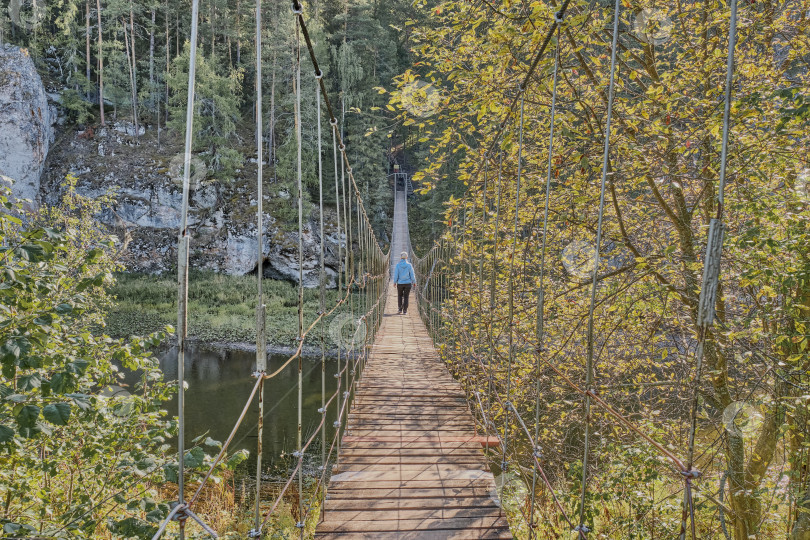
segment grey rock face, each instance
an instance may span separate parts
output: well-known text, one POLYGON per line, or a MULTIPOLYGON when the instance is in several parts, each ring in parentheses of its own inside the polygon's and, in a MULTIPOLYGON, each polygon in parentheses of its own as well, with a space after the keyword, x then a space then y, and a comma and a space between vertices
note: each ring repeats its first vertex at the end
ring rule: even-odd
MULTIPOLYGON (((176 269, 177 245, 181 218, 182 184, 177 177, 177 165, 183 162, 174 146, 162 150, 154 144, 154 133, 140 125, 136 133, 134 125, 126 120, 115 120, 110 127, 81 130, 66 126, 58 144, 51 148, 54 138, 53 124, 59 119, 57 107, 48 103, 49 99, 58 106, 59 94, 47 94, 33 63, 24 50, 0 43, 0 183, 7 177, 14 181, 12 191, 15 197, 46 205, 58 204, 66 175, 75 176, 77 193, 92 198, 111 196, 111 201, 96 218, 122 240, 121 262, 131 271, 154 273, 171 272, 176 269)), ((252 183, 242 181, 215 181, 203 173, 192 184, 188 217, 191 266, 239 276, 261 270, 264 276, 299 282, 298 226, 286 227, 266 212, 261 261, 258 252, 255 219, 256 201, 252 183)), ((303 285, 317 288, 320 278, 320 243, 317 207, 310 206, 303 236, 303 285)), ((338 245, 346 241, 336 230, 334 209, 326 209, 324 238, 327 287, 335 287, 338 245)), ((277 197, 291 205, 294 201, 290 192, 282 191, 277 197)), ((196 158, 204 170, 201 158, 196 158)))
MULTIPOLYGON (((56 204, 64 176, 71 173, 78 178, 76 189, 81 195, 95 199, 109 195, 113 200, 97 218, 121 238, 126 247, 122 252, 122 261, 129 270, 150 273, 170 272, 176 270, 177 244, 181 216, 182 184, 172 177, 167 156, 130 160, 109 156, 99 158, 96 148, 104 144, 115 154, 125 154, 126 143, 120 143, 110 134, 90 141, 77 138, 67 139, 53 150, 43 182, 41 198, 45 204, 56 204)), ((243 275, 255 272, 259 269, 254 199, 247 186, 205 179, 191 189, 188 219, 190 239, 190 262, 192 266, 234 275, 243 275)), ((298 230, 286 230, 272 215, 264 213, 265 237, 262 249, 262 270, 265 277, 298 282, 298 266, 298 230)), ((304 259, 303 283, 305 287, 318 287, 320 272, 320 240, 318 234, 317 207, 311 206, 303 235, 304 259)), ((333 209, 327 209, 325 220, 325 268, 327 286, 336 287, 337 243, 345 240, 337 232, 335 224, 337 217, 333 209)))
POLYGON ((52 126, 56 119, 51 110, 45 89, 32 61, 25 50, 9 45, 0 45, 0 170, 14 181, 12 192, 16 198, 36 200, 39 192, 41 176, 50 145, 53 141, 54 133, 52 126))

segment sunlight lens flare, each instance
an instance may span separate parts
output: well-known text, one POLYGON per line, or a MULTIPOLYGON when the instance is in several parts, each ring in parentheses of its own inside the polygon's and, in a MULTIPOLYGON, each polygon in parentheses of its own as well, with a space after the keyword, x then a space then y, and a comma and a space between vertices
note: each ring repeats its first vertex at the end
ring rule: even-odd
POLYGON ((8 9, 11 20, 16 26, 27 31, 31 31, 40 26, 44 19, 46 14, 46 9, 44 0, 11 0, 8 9))
POLYGON ((660 45, 668 41, 671 35, 673 27, 672 21, 666 13, 660 9, 655 9, 645 8, 635 16, 633 28, 635 33, 639 40, 646 43, 654 45, 660 45))
POLYGON ((810 169, 805 168, 798 174, 795 186, 795 190, 798 195, 806 202, 810 202, 810 169))
POLYGON ((205 164, 198 156, 189 156, 187 160, 183 158, 185 154, 181 153, 174 156, 170 161, 168 169, 168 173, 173 183, 182 189, 185 163, 188 159, 191 165, 189 190, 194 190, 199 188, 209 172, 205 164))
POLYGON ((438 90, 433 85, 423 81, 417 80, 406 85, 402 88, 401 95, 402 106, 412 115, 418 117, 428 117, 434 115, 437 111, 439 107, 441 96, 438 90))
POLYGON ((741 438, 749 438, 759 431, 763 419, 761 413, 752 405, 743 401, 735 401, 726 407, 723 412, 722 420, 726 430, 731 434, 741 438))
POLYGON ((330 324, 328 330, 330 338, 342 349, 348 349, 353 347, 357 347, 364 342, 366 335, 366 327, 365 322, 361 319, 356 319, 350 314, 343 314, 334 318, 330 324))
POLYGON ((596 261, 596 249, 591 243, 583 240, 577 240, 568 244, 564 249, 561 256, 562 262, 567 272, 573 276, 583 280, 588 279, 592 276, 596 261))
POLYGON ((108 406, 113 415, 120 417, 126 417, 132 414, 134 407, 134 400, 129 391, 122 387, 115 385, 107 385, 98 393, 98 397, 108 401, 108 406))

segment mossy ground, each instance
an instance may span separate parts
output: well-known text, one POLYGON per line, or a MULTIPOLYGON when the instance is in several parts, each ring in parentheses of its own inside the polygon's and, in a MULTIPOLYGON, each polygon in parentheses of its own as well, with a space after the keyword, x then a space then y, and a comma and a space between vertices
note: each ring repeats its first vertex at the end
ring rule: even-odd
MULTIPOLYGON (((189 278, 188 332, 191 339, 209 342, 232 343, 255 342, 256 276, 229 276, 207 271, 191 271, 189 278)), ((155 275, 123 273, 117 276, 117 282, 111 293, 117 298, 117 304, 107 318, 107 332, 113 336, 144 335, 177 323, 177 277, 172 274, 155 275)), ((263 284, 267 309, 267 329, 268 345, 291 348, 297 346, 298 306, 298 288, 289 282, 265 279, 263 284)), ((305 328, 315 319, 319 310, 319 289, 304 289, 304 310, 305 328)), ((329 338, 328 325, 331 320, 349 310, 341 308, 324 322, 328 349, 333 349, 338 346, 329 338)), ((337 302, 339 294, 336 290, 327 290, 326 295, 326 307, 328 311, 337 302)), ((314 347, 319 345, 320 328, 315 327, 306 342, 314 347)))

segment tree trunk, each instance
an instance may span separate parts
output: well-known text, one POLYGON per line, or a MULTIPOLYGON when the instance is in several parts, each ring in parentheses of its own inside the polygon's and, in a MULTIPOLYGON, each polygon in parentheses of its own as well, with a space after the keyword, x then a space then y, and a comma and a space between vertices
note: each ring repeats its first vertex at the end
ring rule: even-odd
POLYGON ((86 57, 86 71, 87 87, 86 97, 89 101, 90 97, 91 64, 91 56, 90 19, 91 15, 90 11, 90 1, 86 0, 86 49, 85 53, 86 57))
MULTIPOLYGON (((165 95, 166 111, 165 120, 167 120, 168 114, 169 90, 170 51, 169 9, 168 0, 166 0, 165 7, 165 53, 166 57, 165 59, 166 63, 165 68, 165 95)), ((160 151, 160 144, 161 126, 159 121, 158 123, 157 129, 158 133, 157 137, 158 139, 158 148, 160 151)), ((160 109, 160 102, 158 102, 158 112, 160 109)))
POLYGON ((808 486, 807 490, 803 495, 801 500, 797 501, 796 507, 797 513, 796 521, 791 532, 791 540, 810 540, 810 486, 808 486))
POLYGON ((165 9, 166 7, 165 20, 165 52, 166 56, 165 75, 165 103, 168 112, 169 94, 169 85, 170 63, 170 33, 169 10, 168 0, 166 0, 165 9))
POLYGON ((273 180, 276 181, 275 156, 275 95, 276 75, 277 53, 274 48, 271 75, 270 100, 270 118, 269 127, 270 131, 269 135, 268 152, 268 165, 273 168, 273 180))
POLYGON ((216 10, 213 3, 211 3, 211 19, 209 22, 211 25, 211 58, 213 58, 215 53, 214 46, 216 43, 216 36, 214 30, 214 14, 216 10))
POLYGON ((101 9, 101 0, 96 0, 98 27, 98 39, 97 43, 98 47, 98 78, 99 96, 100 118, 100 125, 105 126, 104 102, 103 79, 103 51, 102 32, 101 9))
MULTIPOLYGON (((130 31, 131 59, 132 65, 131 70, 131 74, 133 101, 133 119, 136 141, 139 137, 138 102, 137 81, 137 66, 135 48, 136 44, 134 30, 134 11, 132 1, 130 0, 130 31)), ((126 31, 126 23, 125 25, 125 33, 126 31)))
POLYGON ((154 75, 154 62, 155 40, 156 12, 154 6, 151 10, 150 42, 149 65, 150 100, 152 99, 152 95, 154 91, 155 82, 154 75))
MULTIPOLYGON (((130 61, 130 47, 126 22, 122 22, 127 60, 127 65, 130 77, 131 91, 132 109, 134 132, 137 141, 138 133, 137 110, 137 99, 133 67, 130 61)), ((134 50, 132 60, 134 61, 134 50)))
MULTIPOLYGON (((795 523, 791 532, 791 540, 810 540, 810 451, 807 447, 810 416, 807 406, 801 407, 797 406, 789 421, 791 425, 790 434, 791 465, 790 488, 797 498, 795 505, 795 523)), ((794 383, 798 385, 807 385, 807 374, 810 370, 810 360, 799 366, 798 375, 794 376, 794 383)), ((806 286, 797 291, 797 305, 810 306, 810 287, 806 286)), ((810 307, 801 309, 801 318, 810 320, 810 307)))

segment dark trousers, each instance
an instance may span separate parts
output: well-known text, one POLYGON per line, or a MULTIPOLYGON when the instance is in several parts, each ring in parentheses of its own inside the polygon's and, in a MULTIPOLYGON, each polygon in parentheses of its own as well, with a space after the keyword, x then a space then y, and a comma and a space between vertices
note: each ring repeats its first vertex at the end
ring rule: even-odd
POLYGON ((409 303, 409 296, 411 288, 411 284, 397 284, 398 302, 398 310, 403 312, 407 312, 408 307, 409 303))

